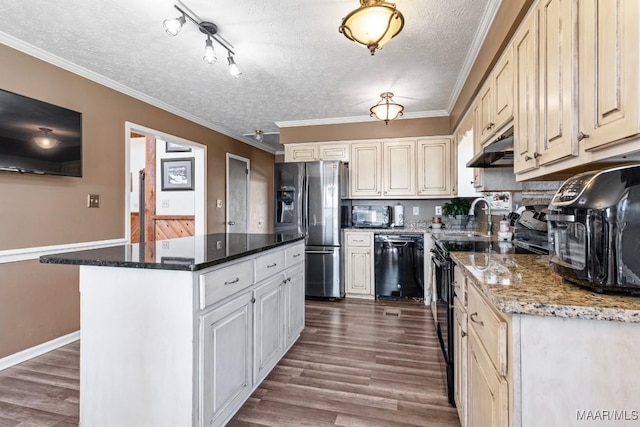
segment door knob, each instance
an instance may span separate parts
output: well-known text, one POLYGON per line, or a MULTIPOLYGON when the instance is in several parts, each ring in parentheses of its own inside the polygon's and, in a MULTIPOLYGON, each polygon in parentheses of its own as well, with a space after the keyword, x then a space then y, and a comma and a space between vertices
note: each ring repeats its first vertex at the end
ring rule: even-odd
POLYGON ((235 221, 228 221, 228 222, 227 224, 231 226, 232 226, 236 225, 235 221))

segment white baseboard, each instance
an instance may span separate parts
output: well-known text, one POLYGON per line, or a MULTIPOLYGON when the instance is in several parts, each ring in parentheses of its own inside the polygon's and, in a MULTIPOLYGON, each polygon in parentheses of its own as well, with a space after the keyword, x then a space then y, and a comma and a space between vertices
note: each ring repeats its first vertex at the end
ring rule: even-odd
POLYGON ((73 342, 80 339, 80 330, 44 343, 24 350, 6 357, 0 359, 0 371, 8 368, 33 358, 73 342))

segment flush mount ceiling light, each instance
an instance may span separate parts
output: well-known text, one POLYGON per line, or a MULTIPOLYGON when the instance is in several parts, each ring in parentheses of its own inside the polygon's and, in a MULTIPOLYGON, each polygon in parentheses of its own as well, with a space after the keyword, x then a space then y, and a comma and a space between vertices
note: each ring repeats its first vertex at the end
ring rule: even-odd
POLYGON ((230 75, 236 78, 242 74, 237 66, 233 57, 235 54, 233 46, 218 34, 218 28, 214 23, 206 21, 200 21, 190 15, 178 6, 174 4, 174 8, 180 12, 181 16, 171 19, 166 19, 163 24, 165 31, 172 36, 176 36, 180 31, 188 19, 197 26, 202 33, 206 35, 205 46, 203 60, 208 63, 212 64, 217 61, 217 56, 213 44, 214 40, 227 51, 228 55, 229 71, 230 75))
POLYGON ((262 130, 255 130, 255 133, 253 137, 257 142, 262 142, 264 139, 264 135, 262 130))
POLYGON ((52 133, 52 129, 40 127, 38 132, 32 137, 32 141, 39 147, 46 150, 51 149, 57 146, 60 142, 57 136, 52 133))
POLYGON ((343 34, 351 40, 368 48, 373 56, 376 49, 382 49, 383 45, 398 34, 403 29, 404 23, 404 18, 401 12, 397 10, 395 4, 379 0, 360 0, 361 7, 351 12, 343 19, 342 24, 339 28, 339 32, 343 34))
POLYGON ((381 99, 377 104, 370 108, 371 116, 375 116, 376 118, 385 122, 385 125, 388 125, 388 122, 397 118, 398 117, 403 115, 404 106, 401 105, 394 102, 393 99, 394 94, 390 92, 385 92, 380 95, 381 99))

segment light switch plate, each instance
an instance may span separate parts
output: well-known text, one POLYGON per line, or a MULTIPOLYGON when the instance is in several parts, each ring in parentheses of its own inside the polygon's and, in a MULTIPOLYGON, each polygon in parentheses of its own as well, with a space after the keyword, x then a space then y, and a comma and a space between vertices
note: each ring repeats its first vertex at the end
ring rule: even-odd
POLYGON ((216 207, 218 208, 222 208, 223 204, 222 206, 222 201, 221 199, 217 199, 216 203, 216 207))
POLYGON ((170 207, 170 203, 169 199, 163 199, 162 202, 162 208, 168 208, 170 207))
POLYGON ((90 194, 88 195, 87 206, 89 208, 98 208, 99 206, 99 195, 97 194, 90 194))
POLYGON ((216 244, 216 249, 222 249, 222 241, 217 241, 216 244))

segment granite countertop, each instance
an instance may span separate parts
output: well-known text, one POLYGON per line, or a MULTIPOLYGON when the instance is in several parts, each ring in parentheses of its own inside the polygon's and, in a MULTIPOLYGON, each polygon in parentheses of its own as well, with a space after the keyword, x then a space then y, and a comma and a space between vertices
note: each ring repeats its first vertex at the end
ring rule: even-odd
POLYGON ((131 244, 95 249, 47 255, 40 257, 40 263, 80 265, 171 270, 196 271, 298 241, 304 240, 304 235, 292 234, 266 234, 220 233, 149 242, 142 244, 131 244))
POLYGON ((539 255, 503 254, 490 253, 488 263, 486 253, 454 252, 449 254, 456 264, 463 267, 464 274, 476 283, 488 299, 498 310, 507 313, 614 321, 640 323, 640 298, 622 295, 600 294, 567 282, 559 275, 549 269, 549 256, 539 255))
POLYGON ((347 227, 343 228, 344 231, 351 231, 370 232, 378 234, 423 234, 431 231, 429 228, 420 226, 421 227, 414 227, 392 228, 369 228, 347 227))

